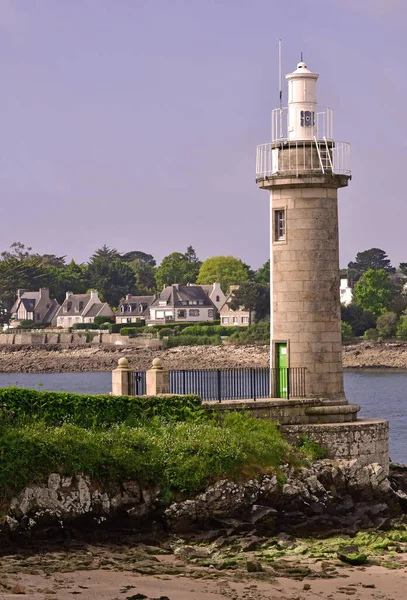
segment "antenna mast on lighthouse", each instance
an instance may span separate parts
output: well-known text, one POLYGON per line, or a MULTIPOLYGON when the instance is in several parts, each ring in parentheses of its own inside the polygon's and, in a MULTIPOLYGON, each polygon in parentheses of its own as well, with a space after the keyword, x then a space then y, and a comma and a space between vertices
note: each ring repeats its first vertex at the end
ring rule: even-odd
POLYGON ((284 137, 283 136, 283 115, 282 94, 282 66, 281 45, 281 39, 279 39, 278 49, 279 53, 279 93, 280 115, 280 138, 284 137))

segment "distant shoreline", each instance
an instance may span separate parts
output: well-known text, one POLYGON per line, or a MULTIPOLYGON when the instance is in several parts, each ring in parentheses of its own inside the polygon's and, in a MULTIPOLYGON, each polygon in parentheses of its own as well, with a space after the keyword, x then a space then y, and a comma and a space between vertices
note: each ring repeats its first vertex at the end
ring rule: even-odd
MULTIPOLYGON (((44 347, 32 346, 0 346, 0 373, 23 373, 98 372, 109 371, 116 367, 119 358, 125 356, 129 361, 131 368, 142 370, 150 368, 153 358, 159 357, 168 369, 223 368, 265 367, 269 365, 269 346, 202 346, 180 347, 166 350, 144 349, 129 347, 104 345, 100 346, 89 345, 77 347, 48 346, 44 347)), ((356 369, 407 370, 407 342, 365 342, 347 343, 343 348, 343 365, 345 369, 356 369)))

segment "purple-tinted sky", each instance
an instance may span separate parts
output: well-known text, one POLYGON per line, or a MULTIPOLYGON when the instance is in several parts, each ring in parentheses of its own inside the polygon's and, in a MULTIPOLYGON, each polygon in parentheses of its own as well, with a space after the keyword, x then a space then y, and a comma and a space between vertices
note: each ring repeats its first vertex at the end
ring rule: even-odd
POLYGON ((357 251, 375 246, 386 250, 394 264, 407 260, 405 171, 407 167, 406 80, 406 41, 407 3, 403 0, 137 0, 0 0, 0 179, 2 207, 0 251, 18 239, 41 253, 56 253, 84 261, 104 243, 123 252, 136 249, 153 254, 158 261, 171 251, 183 251, 192 243, 201 259, 218 254, 234 254, 257 269, 268 257, 268 194, 257 189, 255 182, 255 146, 270 140, 270 110, 278 105, 277 42, 283 38, 283 73, 294 70, 302 49, 308 67, 319 73, 318 103, 334 107, 336 140, 351 141, 353 178, 349 188, 340 191, 340 237, 341 267, 354 257, 357 251))

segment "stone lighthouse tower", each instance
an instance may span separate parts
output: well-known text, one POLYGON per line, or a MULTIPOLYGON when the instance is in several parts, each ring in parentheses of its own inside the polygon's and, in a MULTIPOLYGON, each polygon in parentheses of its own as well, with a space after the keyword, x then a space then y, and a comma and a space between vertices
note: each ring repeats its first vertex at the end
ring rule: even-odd
POLYGON ((272 111, 272 141, 257 148, 256 179, 259 187, 270 193, 271 276, 271 367, 274 374, 272 397, 295 397, 300 395, 322 400, 324 404, 346 404, 343 383, 339 282, 338 216, 337 197, 339 188, 346 187, 350 179, 349 158, 349 143, 334 141, 333 130, 333 114, 331 108, 317 108, 316 90, 318 75, 309 70, 304 62, 300 62, 295 71, 286 76, 288 84, 288 108, 279 108, 272 111))

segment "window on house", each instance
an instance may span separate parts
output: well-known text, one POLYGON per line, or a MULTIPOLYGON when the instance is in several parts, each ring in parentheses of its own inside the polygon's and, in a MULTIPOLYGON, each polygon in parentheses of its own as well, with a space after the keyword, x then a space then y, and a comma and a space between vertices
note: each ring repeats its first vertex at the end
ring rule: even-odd
POLYGON ((70 301, 68 302, 67 303, 67 309, 69 312, 72 308, 72 302, 70 301))
POLYGON ((229 317, 222 317, 221 320, 222 324, 228 324, 229 322, 229 317))
POLYGON ((238 325, 238 317, 233 317, 233 325, 238 325))
POLYGON ((79 311, 82 311, 83 309, 84 304, 83 301, 80 301, 79 304, 79 311))
POLYGON ((125 307, 126 306, 122 305, 120 307, 120 312, 125 312, 125 307))
POLYGON ((143 313, 144 311, 144 307, 141 303, 139 306, 139 313, 143 313))
POLYGON ((274 213, 274 229, 275 241, 285 240, 286 232, 286 219, 285 210, 275 210, 274 213))
POLYGON ((41 316, 40 313, 37 313, 36 315, 37 321, 40 321, 41 320, 41 316))
POLYGON ((213 318, 214 316, 214 310, 212 309, 208 309, 208 318, 213 318))
POLYGON ((180 310, 178 310, 177 314, 178 318, 182 319, 186 318, 187 314, 186 315, 187 311, 182 309, 180 310))
POLYGON ((190 309, 189 312, 189 316, 199 316, 200 312, 198 309, 190 309))
POLYGON ((248 324, 249 320, 249 318, 247 317, 242 317, 242 323, 247 324, 248 324))
POLYGON ((122 323, 126 323, 127 321, 127 319, 126 318, 122 318, 121 321, 122 323))
POLYGON ((197 303, 202 306, 204 303, 205 302, 201 300, 197 303))
POLYGON ((131 323, 131 318, 128 318, 126 319, 127 323, 131 323))
POLYGON ((156 319, 163 319, 164 317, 164 311, 156 311, 156 319))
POLYGON ((216 302, 220 302, 220 297, 218 294, 216 297, 216 302))

